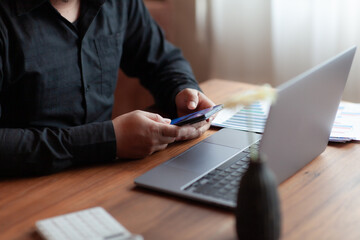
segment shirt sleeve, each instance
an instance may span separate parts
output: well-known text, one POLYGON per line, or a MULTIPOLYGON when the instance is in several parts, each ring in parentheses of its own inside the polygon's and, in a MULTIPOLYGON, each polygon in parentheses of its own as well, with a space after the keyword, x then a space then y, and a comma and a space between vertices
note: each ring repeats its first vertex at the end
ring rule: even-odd
POLYGON ((128 18, 129 25, 126 30, 126 36, 123 48, 123 57, 121 63, 121 67, 127 75, 139 78, 142 84, 151 92, 155 99, 156 104, 164 111, 170 114, 170 116, 176 116, 175 97, 177 93, 186 88, 200 89, 196 81, 189 63, 185 59, 179 49, 166 40, 163 32, 157 24, 151 17, 142 0, 129 1, 128 18))
POLYGON ((43 174, 47 174, 62 170, 70 166, 95 163, 100 162, 106 162, 115 159, 116 149, 116 142, 112 121, 107 121, 100 123, 94 123, 65 129, 59 128, 29 128, 25 129, 13 128, 0 128, 0 176, 22 176, 43 174))

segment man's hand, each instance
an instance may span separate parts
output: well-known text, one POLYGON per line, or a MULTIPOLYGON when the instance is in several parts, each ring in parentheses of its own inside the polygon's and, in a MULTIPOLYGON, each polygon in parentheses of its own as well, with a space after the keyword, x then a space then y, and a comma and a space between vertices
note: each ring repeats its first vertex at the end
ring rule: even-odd
MULTIPOLYGON (((209 127, 212 119, 194 124, 180 127, 174 125, 170 125, 171 120, 164 118, 157 114, 137 110, 117 117, 113 120, 113 124, 116 138, 117 152, 117 157, 122 158, 143 158, 155 152, 166 148, 171 143, 177 140, 184 140, 196 138, 205 132, 209 127)), ((185 89, 176 96, 176 103, 178 115, 181 116, 203 109, 208 108, 215 105, 212 101, 199 91, 192 89, 185 89)))
MULTIPOLYGON (((183 90, 176 95, 175 101, 177 109, 178 117, 183 116, 191 113, 197 111, 214 106, 215 104, 208 98, 202 93, 194 89, 187 88, 183 90)), ((179 135, 175 140, 185 140, 194 138, 198 137, 202 134, 207 130, 208 130, 214 117, 214 116, 205 121, 194 124, 185 126, 180 128, 187 128, 186 130, 184 129, 184 134, 179 135)))
POLYGON ((168 144, 174 142, 181 133, 179 127, 170 124, 170 119, 162 118, 160 115, 137 110, 117 117, 113 121, 116 138, 117 150, 117 157, 122 158, 142 158, 155 152, 166 148, 168 144))

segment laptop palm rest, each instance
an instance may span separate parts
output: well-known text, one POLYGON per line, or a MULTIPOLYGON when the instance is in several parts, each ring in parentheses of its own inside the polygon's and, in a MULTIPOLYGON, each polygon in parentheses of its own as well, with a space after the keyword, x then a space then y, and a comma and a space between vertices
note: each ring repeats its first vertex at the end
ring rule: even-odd
MULTIPOLYGON (((169 161, 164 164, 172 167, 189 171, 197 173, 203 173, 220 165, 227 160, 242 150, 249 146, 248 133, 240 131, 229 129, 222 129, 222 130, 204 140, 188 150, 169 161)), ((255 142, 260 139, 261 135, 253 133, 255 142)))
POLYGON ((217 166, 237 153, 239 149, 223 146, 205 142, 200 142, 200 143, 186 151, 182 154, 167 162, 164 164, 172 167, 189 171, 196 173, 203 173, 217 166))

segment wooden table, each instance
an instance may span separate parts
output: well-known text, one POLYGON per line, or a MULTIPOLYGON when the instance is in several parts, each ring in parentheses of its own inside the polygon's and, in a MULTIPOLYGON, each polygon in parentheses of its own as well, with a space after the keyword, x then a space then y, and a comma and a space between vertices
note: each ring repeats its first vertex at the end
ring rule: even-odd
MULTIPOLYGON (((35 232, 34 224, 37 220, 96 206, 102 206, 127 228, 132 232, 141 234, 147 239, 223 239, 227 240, 236 239, 234 227, 235 219, 231 211, 138 188, 133 183, 134 178, 183 151, 216 131, 212 129, 205 133, 201 138, 191 141, 173 144, 166 149, 144 159, 113 164, 86 167, 81 169, 73 169, 53 175, 33 178, 0 180, 0 239, 41 239, 35 232)), ((344 144, 330 144, 322 154, 279 187, 283 218, 282 239, 360 239, 360 146, 356 142, 344 144)), ((230 94, 252 86, 235 82, 216 80, 211 80, 201 84, 205 93, 218 103, 222 102, 230 94)))

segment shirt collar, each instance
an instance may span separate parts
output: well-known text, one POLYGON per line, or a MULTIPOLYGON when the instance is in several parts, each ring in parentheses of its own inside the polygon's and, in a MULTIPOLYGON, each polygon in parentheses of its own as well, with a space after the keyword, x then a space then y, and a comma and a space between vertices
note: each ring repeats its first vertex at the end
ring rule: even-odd
MULTIPOLYGON (((17 12, 18 15, 22 15, 27 13, 37 8, 46 2, 50 1, 48 0, 16 0, 17 12)), ((99 6, 100 6, 107 0, 89 0, 87 1, 92 2, 98 5, 99 6)))

